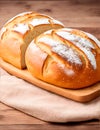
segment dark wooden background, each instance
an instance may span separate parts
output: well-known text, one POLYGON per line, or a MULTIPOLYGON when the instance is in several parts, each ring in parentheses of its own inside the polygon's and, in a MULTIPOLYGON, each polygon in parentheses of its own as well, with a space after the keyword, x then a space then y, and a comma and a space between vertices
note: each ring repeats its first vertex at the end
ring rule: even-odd
MULTIPOLYGON (((64 23, 66 27, 68 27, 80 29, 88 32, 94 34, 99 40, 100 38, 100 0, 50 0, 42 0, 44 1, 38 0, 0 0, 0 28, 3 26, 6 21, 14 16, 19 13, 28 11, 32 11, 32 10, 37 12, 49 15, 59 20, 64 23)), ((44 122, 35 118, 34 118, 16 110, 1 103, 0 104, 0 130, 46 130, 44 129, 51 130, 57 130, 55 129, 62 130, 74 130, 72 129, 79 130, 99 130, 100 128, 100 121, 98 120, 93 120, 84 122, 72 123, 60 124, 50 123, 44 122)))

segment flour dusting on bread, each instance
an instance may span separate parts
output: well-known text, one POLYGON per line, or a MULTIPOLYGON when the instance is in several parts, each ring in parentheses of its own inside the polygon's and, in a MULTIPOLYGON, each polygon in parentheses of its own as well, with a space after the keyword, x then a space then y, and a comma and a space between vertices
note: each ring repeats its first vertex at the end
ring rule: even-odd
POLYGON ((43 24, 49 24, 49 19, 47 18, 40 18, 36 19, 37 18, 33 19, 30 23, 31 25, 35 26, 43 24))
POLYGON ((52 47, 52 51, 53 51, 64 58, 68 60, 68 62, 74 63, 77 64, 82 64, 82 63, 76 51, 66 45, 64 45, 64 44, 54 40, 55 39, 52 39, 47 37, 43 37, 39 39, 39 42, 45 42, 43 43, 47 44, 52 47))
POLYGON ((24 34, 29 30, 29 26, 26 24, 18 24, 14 26, 13 30, 21 33, 24 34))
POLYGON ((61 31, 56 32, 58 35, 66 39, 66 40, 70 40, 69 41, 73 43, 71 44, 73 44, 83 51, 89 60, 94 69, 96 69, 96 61, 95 56, 92 52, 92 49, 94 49, 94 45, 93 45, 91 41, 90 43, 90 41, 86 39, 71 33, 72 32, 61 31))

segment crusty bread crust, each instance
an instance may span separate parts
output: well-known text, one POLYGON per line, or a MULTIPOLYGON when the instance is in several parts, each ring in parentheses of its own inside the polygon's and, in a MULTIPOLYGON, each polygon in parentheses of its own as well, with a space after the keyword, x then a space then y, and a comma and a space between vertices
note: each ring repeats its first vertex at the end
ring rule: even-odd
POLYGON ((42 34, 33 40, 29 46, 28 46, 25 57, 27 67, 31 74, 37 78, 44 81, 57 86, 66 88, 77 89, 86 87, 100 81, 100 42, 93 36, 92 35, 82 31, 73 29, 62 28, 62 29, 51 30, 42 34))
POLYGON ((49 16, 46 15, 33 12, 25 12, 27 13, 23 13, 16 16, 7 22, 1 30, 0 33, 0 57, 1 57, 7 62, 8 62, 18 68, 23 69, 26 67, 25 60, 25 52, 29 44, 33 39, 33 38, 46 31, 51 29, 62 28, 65 26, 60 22, 54 19, 49 16))

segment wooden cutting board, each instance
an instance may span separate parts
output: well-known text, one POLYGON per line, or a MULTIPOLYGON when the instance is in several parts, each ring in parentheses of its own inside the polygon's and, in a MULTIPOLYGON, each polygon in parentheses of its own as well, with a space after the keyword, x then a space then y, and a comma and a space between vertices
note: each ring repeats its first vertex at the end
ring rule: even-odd
POLYGON ((15 76, 25 80, 37 86, 38 87, 42 88, 46 90, 54 93, 65 97, 71 99, 75 101, 82 102, 87 102, 92 100, 99 96, 100 96, 100 82, 92 86, 90 86, 87 88, 75 90, 70 89, 66 89, 55 86, 42 81, 34 77, 29 73, 27 69, 23 70, 21 70, 15 67, 8 63, 7 63, 0 58, 0 66, 5 70, 11 74, 15 76))

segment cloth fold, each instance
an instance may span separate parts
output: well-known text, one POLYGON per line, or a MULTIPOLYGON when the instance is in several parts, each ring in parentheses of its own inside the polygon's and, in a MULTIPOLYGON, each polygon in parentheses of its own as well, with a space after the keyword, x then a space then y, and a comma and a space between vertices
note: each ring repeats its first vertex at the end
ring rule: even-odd
POLYGON ((9 74, 7 72, 0 68, 0 101, 23 112, 35 117, 41 119, 45 121, 54 122, 64 122, 79 121, 83 121, 93 119, 100 119, 100 97, 99 97, 95 99, 90 102, 86 103, 82 103, 76 102, 66 98, 60 96, 47 91, 42 89, 23 80, 9 74))

